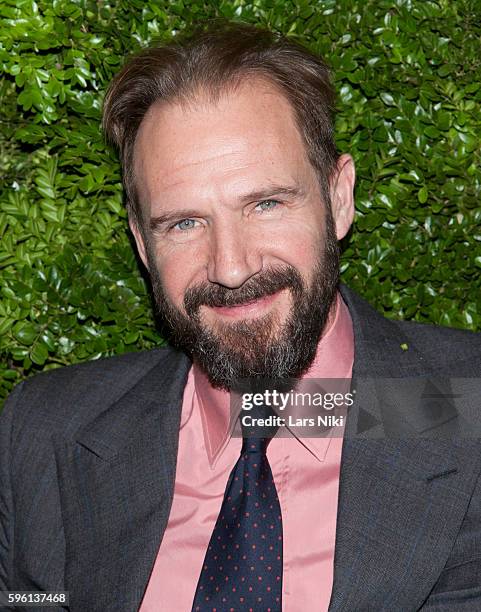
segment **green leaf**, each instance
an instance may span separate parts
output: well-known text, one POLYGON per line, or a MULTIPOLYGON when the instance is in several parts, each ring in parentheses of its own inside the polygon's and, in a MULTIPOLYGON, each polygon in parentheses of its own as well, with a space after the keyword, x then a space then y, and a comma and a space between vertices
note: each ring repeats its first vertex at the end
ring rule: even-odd
POLYGON ((25 345, 31 345, 36 337, 38 332, 34 324, 26 321, 20 321, 14 325, 13 330, 13 334, 16 339, 20 342, 25 345))
POLYGON ((445 77, 451 73, 455 67, 451 64, 444 64, 439 68, 438 73, 440 77, 445 77))
POLYGON ((418 200, 421 204, 425 204, 427 202, 428 196, 428 190, 426 186, 424 186, 418 191, 417 198, 418 196, 418 200))
POLYGON ((381 98, 385 105, 386 104, 388 106, 394 106, 395 104, 394 98, 393 97, 390 93, 384 92, 383 91, 380 95, 381 98))
POLYGON ((41 342, 37 342, 32 348, 29 354, 30 358, 32 362, 38 365, 43 365, 46 361, 48 357, 48 349, 46 345, 41 342))

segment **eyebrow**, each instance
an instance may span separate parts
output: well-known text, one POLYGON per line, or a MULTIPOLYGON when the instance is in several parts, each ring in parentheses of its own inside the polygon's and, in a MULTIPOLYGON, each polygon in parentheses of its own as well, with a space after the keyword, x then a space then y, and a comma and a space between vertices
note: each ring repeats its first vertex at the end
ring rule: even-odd
MULTIPOLYGON (((251 202, 259 201, 277 196, 297 197, 305 192, 298 186, 285 186, 273 184, 266 188, 250 192, 242 195, 239 201, 244 204, 251 202)), ((199 211, 194 209, 178 209, 174 210, 168 210, 161 214, 151 218, 149 222, 150 231, 155 231, 166 224, 184 219, 191 218, 199 216, 199 211)))
POLYGON ((151 218, 149 222, 149 226, 151 231, 158 230, 162 226, 169 223, 180 220, 199 216, 198 210, 190 209, 176 209, 178 210, 167 211, 164 213, 151 218))

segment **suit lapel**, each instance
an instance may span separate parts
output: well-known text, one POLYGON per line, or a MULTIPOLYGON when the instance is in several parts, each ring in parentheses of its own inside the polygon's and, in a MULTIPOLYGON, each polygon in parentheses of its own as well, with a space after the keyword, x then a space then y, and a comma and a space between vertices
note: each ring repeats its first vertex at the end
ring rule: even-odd
POLYGON ((334 583, 329 611, 336 612, 342 610, 380 610, 399 611, 418 609, 429 594, 444 566, 466 511, 479 471, 479 465, 473 466, 476 455, 475 440, 456 449, 447 442, 428 440, 346 440, 343 448, 335 554, 334 583))
MULTIPOLYGON (((352 316, 355 338, 355 354, 352 386, 357 391, 355 408, 348 416, 342 455, 335 551, 334 581, 329 611, 336 612, 343 610, 378 610, 401 611, 420 607, 442 571, 467 508, 479 471, 479 449, 477 440, 459 442, 432 435, 430 439, 414 435, 386 437, 383 432, 383 406, 374 377, 398 378, 428 376, 434 375, 414 346, 403 352, 401 344, 407 343, 398 326, 384 319, 343 286, 342 293, 352 316)), ((449 433, 456 430, 458 420, 449 405, 436 426, 449 433)), ((432 431, 424 417, 417 422, 410 422, 406 433, 432 431)))
POLYGON ((108 612, 132 611, 138 609, 168 520, 173 494, 182 397, 190 362, 185 356, 169 351, 165 360, 150 371, 125 395, 76 435, 75 440, 59 441, 56 445, 57 460, 66 543, 66 559, 65 582, 73 609, 108 612))

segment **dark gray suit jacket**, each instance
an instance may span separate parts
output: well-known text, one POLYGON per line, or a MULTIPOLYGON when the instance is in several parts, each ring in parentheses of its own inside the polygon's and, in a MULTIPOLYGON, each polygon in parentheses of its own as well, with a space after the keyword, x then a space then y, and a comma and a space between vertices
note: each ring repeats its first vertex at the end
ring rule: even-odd
MULTIPOLYGON (((0 590, 69 590, 71 610, 78 612, 130 612, 138 609, 167 523, 173 495, 181 402, 190 362, 183 354, 167 348, 78 365, 35 377, 15 388, 0 418, 0 590)), ((336 539, 334 583, 329 611, 386 612, 481 610, 481 442, 466 427, 466 420, 447 410, 414 410, 414 425, 410 416, 407 436, 373 437, 386 409, 368 382, 360 385, 355 408, 350 412, 343 446, 336 539), (431 435, 433 431, 460 432, 467 437, 431 435), (424 436, 411 436, 413 429, 424 436)), ((463 401, 471 411, 480 409, 481 340, 478 334, 418 324, 388 321, 346 287, 341 288, 354 324, 355 340, 354 381, 379 377, 473 377, 470 392, 463 401)), ((174 576, 167 577, 165 589, 176 589, 174 576)), ((313 600, 311 610, 318 610, 313 600)))

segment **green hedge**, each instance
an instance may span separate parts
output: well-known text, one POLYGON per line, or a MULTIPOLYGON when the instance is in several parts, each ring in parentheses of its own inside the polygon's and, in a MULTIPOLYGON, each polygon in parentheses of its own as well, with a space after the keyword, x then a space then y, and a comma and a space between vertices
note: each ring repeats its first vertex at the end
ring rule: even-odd
POLYGON ((481 223, 480 194, 481 6, 478 0, 316 0, 271 0, 207 2, 128 0, 1 0, 0 59, 2 70, 0 89, 0 238, 1 295, 0 316, 1 398, 22 378, 60 365, 153 346, 161 341, 153 327, 150 300, 133 252, 122 204, 118 164, 114 153, 105 146, 99 127, 103 91, 127 54, 147 44, 154 38, 166 39, 196 22, 219 16, 267 25, 291 35, 325 56, 334 69, 339 98, 337 128, 339 149, 353 153, 358 171, 356 228, 345 245, 342 278, 388 316, 474 329, 481 329, 481 223))

